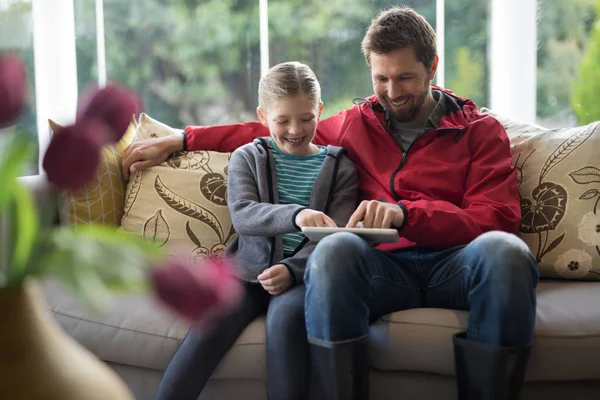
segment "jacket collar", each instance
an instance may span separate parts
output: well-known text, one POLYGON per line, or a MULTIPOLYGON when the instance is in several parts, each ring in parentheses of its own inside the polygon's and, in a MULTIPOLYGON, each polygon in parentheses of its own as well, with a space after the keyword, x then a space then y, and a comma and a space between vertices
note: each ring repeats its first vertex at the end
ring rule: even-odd
MULTIPOLYGON (((449 90, 433 85, 431 90, 439 90, 442 94, 442 101, 446 101, 446 113, 440 120, 437 129, 448 129, 465 130, 471 122, 481 118, 476 106, 472 100, 459 97, 449 90)), ((355 102, 360 108, 361 113, 369 119, 374 118, 385 124, 385 110, 382 104, 378 100, 376 94, 364 99, 355 99, 355 102)))

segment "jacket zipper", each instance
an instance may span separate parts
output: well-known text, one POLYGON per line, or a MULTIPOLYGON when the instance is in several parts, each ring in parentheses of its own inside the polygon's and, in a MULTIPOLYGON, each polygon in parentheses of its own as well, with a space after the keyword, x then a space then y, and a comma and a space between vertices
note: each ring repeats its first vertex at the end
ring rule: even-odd
MULTIPOLYGON (((268 149, 268 145, 263 138, 259 138, 260 141, 264 148, 266 152, 267 160, 268 187, 269 193, 269 202, 274 205, 274 192, 272 176, 272 171, 270 161, 270 154, 268 149)), ((272 266, 274 259, 274 254, 276 243, 276 238, 274 235, 271 239, 271 245, 270 260, 269 265, 272 266)))
MULTIPOLYGON (((395 197, 399 200, 402 199, 396 191, 395 186, 395 178, 396 176, 406 163, 407 155, 410 150, 415 143, 420 139, 426 135, 421 135, 414 140, 409 146, 406 151, 402 153, 401 161, 399 166, 392 174, 390 180, 390 188, 395 197)), ((435 131, 436 135, 440 132, 452 130, 461 132, 464 129, 460 128, 443 128, 439 129, 435 129, 426 133, 430 134, 435 131)))
POLYGON ((387 132, 389 136, 393 138, 396 144, 400 149, 402 153, 401 161, 399 166, 392 174, 390 180, 390 188, 392 192, 396 199, 401 200, 400 196, 396 191, 394 185, 394 181, 397 174, 402 168, 406 162, 407 154, 410 149, 414 143, 418 138, 410 144, 405 153, 402 149, 396 140, 395 135, 383 121, 379 117, 374 110, 372 110, 376 118, 385 131, 387 132))
POLYGON ((332 200, 335 187, 337 180, 337 176, 339 168, 339 165, 341 157, 346 151, 345 149, 341 149, 335 158, 335 162, 334 166, 332 179, 326 203, 323 212, 326 213, 328 212, 328 208, 330 205, 332 200))
MULTIPOLYGON (((406 163, 407 155, 410 150, 415 143, 425 135, 421 135, 414 140, 409 146, 405 152, 401 148, 402 154, 400 163, 398 167, 392 174, 390 180, 390 188, 392 193, 398 201, 402 199, 401 198, 395 188, 395 178, 396 176, 406 163)), ((381 121, 373 109, 373 112, 379 123, 394 140, 398 146, 399 146, 394 137, 394 133, 390 130, 388 126, 381 121)), ((439 129, 435 129, 427 133, 435 131, 438 133, 443 131, 454 130, 461 132, 464 129, 460 128, 443 128, 439 129)))

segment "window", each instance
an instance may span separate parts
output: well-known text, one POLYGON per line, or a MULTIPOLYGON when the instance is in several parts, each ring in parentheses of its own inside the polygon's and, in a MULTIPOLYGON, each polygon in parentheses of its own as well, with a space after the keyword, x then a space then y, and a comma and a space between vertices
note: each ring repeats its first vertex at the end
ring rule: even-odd
MULTIPOLYGON (((128 2, 117 0, 102 0, 107 80, 120 82, 142 94, 146 113, 170 125, 179 127, 190 124, 223 124, 256 118, 257 88, 261 72, 259 0, 244 0, 229 2, 204 0, 190 1, 135 0, 128 2)), ((381 10, 395 4, 391 1, 371 1, 355 0, 330 2, 294 0, 269 0, 268 4, 269 44, 269 65, 290 60, 305 62, 314 69, 322 84, 326 117, 351 105, 354 97, 364 97, 373 93, 368 70, 360 49, 360 42, 370 21, 381 10)), ((97 22, 97 8, 93 1, 74 0, 77 43, 78 85, 80 93, 89 83, 98 81, 97 22)), ((412 0, 411 5, 435 25, 436 0, 412 0)))
POLYGON ((600 3, 595 0, 560 1, 556 0, 538 0, 538 7, 537 100, 537 116, 540 125, 553 127, 572 126, 600 119, 600 115, 586 119, 587 112, 600 109, 600 92, 598 87, 589 95, 582 95, 600 79, 600 75, 593 72, 598 70, 597 60, 589 59, 590 67, 585 67, 586 57, 593 57, 594 48, 597 56, 600 48, 600 35, 591 41, 591 34, 594 26, 599 24, 600 3))
MULTIPOLYGON (((221 1, 217 0, 191 1, 135 0, 125 2, 121 0, 103 0, 103 23, 107 80, 118 82, 138 92, 142 96, 145 113, 175 128, 195 124, 223 124, 256 118, 255 112, 258 81, 260 77, 259 26, 258 0, 221 1)), ((96 5, 88 0, 75 0, 75 21, 77 40, 78 85, 80 91, 98 79, 96 5)))
MULTIPOLYGON (((257 102, 257 86, 260 75, 261 47, 259 11, 261 0, 245 0, 229 2, 203 0, 189 1, 136 0, 128 2, 103 0, 103 24, 106 47, 106 73, 109 80, 121 82, 141 93, 148 114, 173 126, 192 124, 219 124, 254 119, 257 102)), ((354 0, 338 1, 270 0, 262 3, 268 5, 268 51, 269 65, 290 60, 305 62, 314 69, 322 84, 325 117, 350 106, 354 98, 369 96, 372 90, 368 69, 360 49, 360 44, 369 23, 381 10, 397 4, 390 0, 354 0)), ((446 2, 439 0, 413 0, 404 2, 426 17, 436 29, 437 5, 447 3, 445 17, 446 33, 440 37, 445 40, 444 68, 445 84, 459 95, 473 98, 480 107, 486 105, 488 98, 487 22, 488 2, 461 0, 446 2)), ((96 6, 90 1, 74 0, 79 90, 98 80, 96 6)))
POLYGON ((489 88, 488 45, 489 1, 459 0, 450 0, 445 2, 445 52, 446 86, 459 96, 473 99, 478 107, 489 107, 489 88))
MULTIPOLYGON (((18 135, 28 135, 37 138, 36 115, 35 84, 34 63, 32 32, 32 11, 31 0, 0 0, 0 52, 14 52, 20 56, 26 66, 29 88, 29 97, 28 102, 19 119, 15 125, 8 129, 14 129, 18 135)), ((34 154, 29 168, 26 174, 33 174, 37 173, 37 155, 34 154)))

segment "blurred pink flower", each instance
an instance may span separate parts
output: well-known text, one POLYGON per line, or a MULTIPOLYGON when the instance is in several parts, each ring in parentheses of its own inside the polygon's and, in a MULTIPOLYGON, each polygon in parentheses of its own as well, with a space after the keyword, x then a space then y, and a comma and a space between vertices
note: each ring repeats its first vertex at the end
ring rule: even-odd
POLYGON ((71 190, 76 190, 81 188, 92 179, 97 169, 102 147, 108 144, 115 143, 124 135, 133 116, 137 113, 139 104, 136 95, 125 89, 113 85, 109 85, 101 89, 94 87, 87 89, 79 106, 75 124, 57 131, 51 141, 44 158, 43 167, 47 172, 49 181, 61 188, 71 190))
POLYGON ((199 327, 209 328, 214 319, 232 311, 241 299, 243 286, 231 273, 232 269, 227 259, 220 260, 210 259, 205 260, 201 263, 194 264, 173 259, 163 265, 152 270, 151 279, 160 300, 170 309, 199 327))
POLYGON ((15 55, 0 55, 0 128, 7 126, 14 122, 20 114, 27 100, 27 79, 25 67, 19 57, 15 55))
POLYGON ((111 128, 112 134, 110 137, 110 142, 115 143, 119 141, 125 133, 132 118, 140 110, 140 102, 137 96, 128 90, 115 85, 110 84, 100 90, 95 86, 90 86, 84 93, 78 107, 77 116, 77 121, 91 118, 101 120, 111 128))
POLYGON ((107 136, 111 135, 110 130, 102 123, 95 120, 84 120, 57 131, 54 135, 46 151, 43 162, 43 167, 46 172, 50 182, 63 189, 74 190, 80 189, 93 178, 98 166, 102 147, 107 140, 107 136))

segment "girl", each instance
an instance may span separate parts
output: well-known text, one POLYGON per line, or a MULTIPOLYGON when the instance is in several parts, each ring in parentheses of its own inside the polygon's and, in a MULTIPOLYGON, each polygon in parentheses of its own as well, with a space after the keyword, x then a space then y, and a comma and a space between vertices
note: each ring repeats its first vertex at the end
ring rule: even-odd
POLYGON ((231 157, 228 175, 228 201, 233 223, 238 236, 226 251, 226 255, 236 259, 238 277, 245 281, 245 297, 236 311, 225 317, 208 333, 189 332, 167 368, 157 394, 157 399, 196 399, 218 363, 249 323, 261 314, 266 313, 267 393, 269 400, 283 400, 306 399, 309 385, 309 352, 304 317, 304 288, 303 277, 307 259, 316 244, 305 238, 300 229, 307 226, 344 226, 356 207, 358 198, 358 177, 354 166, 341 148, 332 146, 322 147, 311 144, 323 107, 318 79, 309 67, 297 62, 287 62, 272 67, 259 83, 259 105, 257 112, 259 119, 270 130, 270 138, 260 138, 236 150, 231 157))

